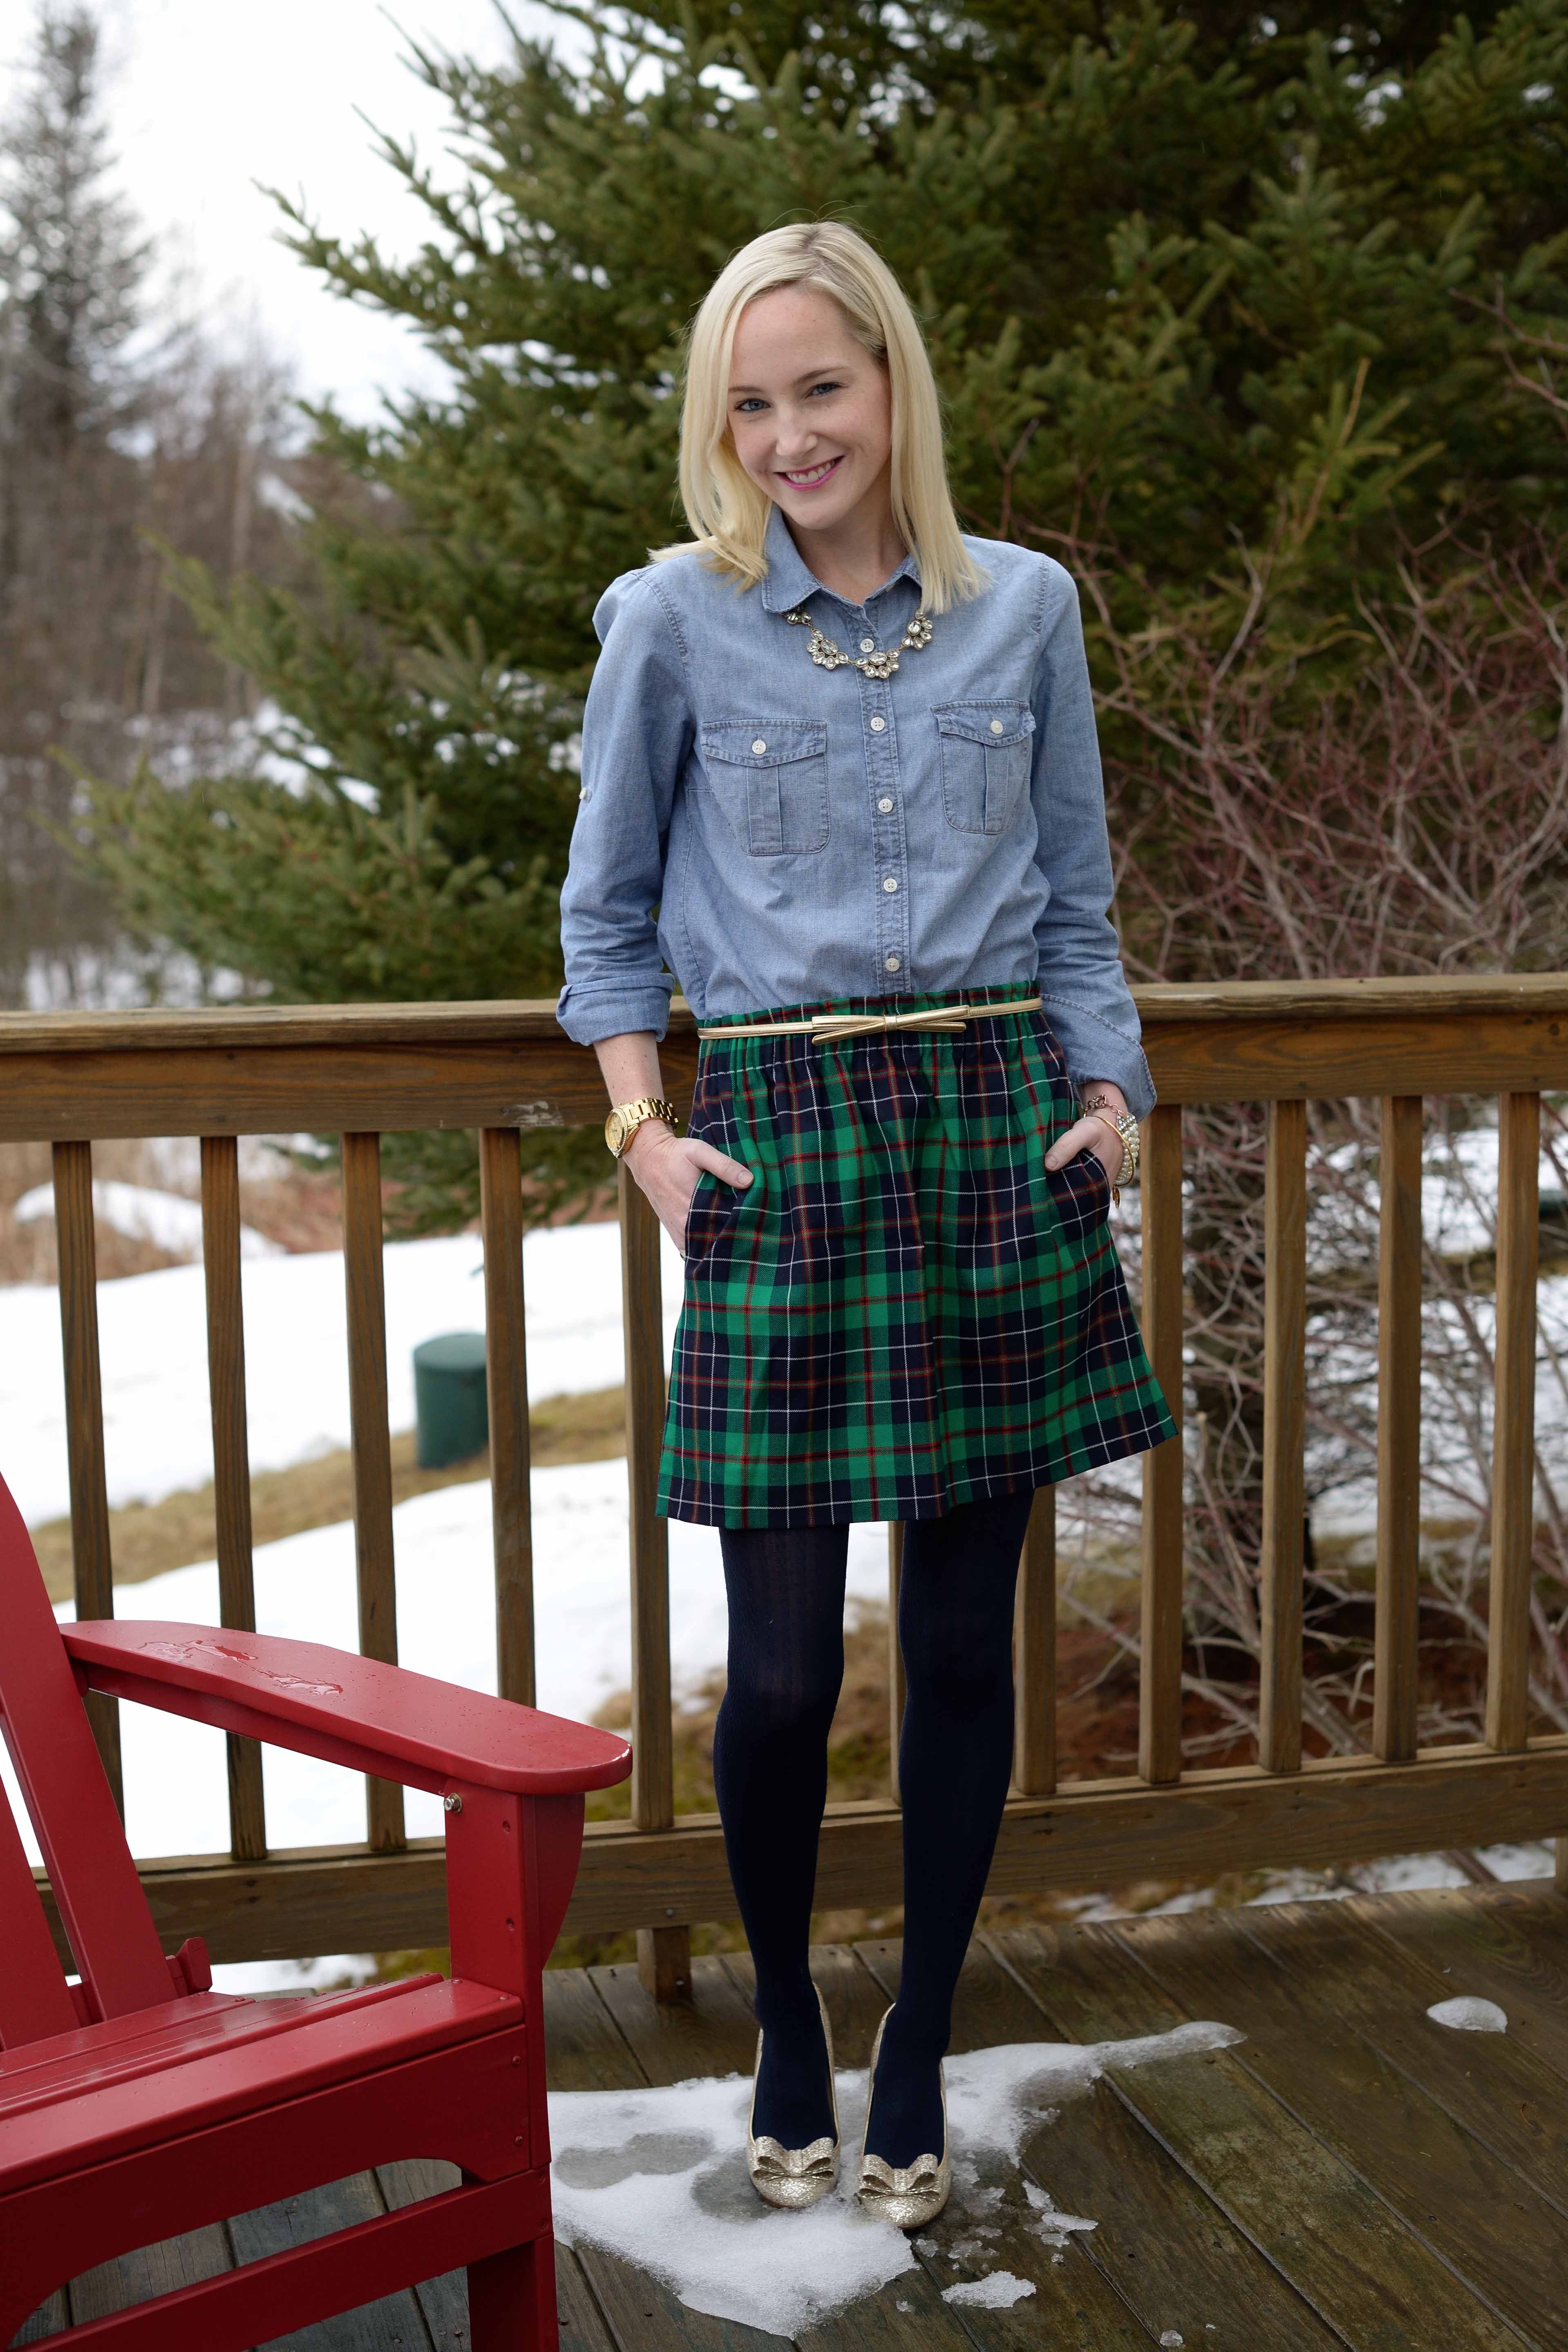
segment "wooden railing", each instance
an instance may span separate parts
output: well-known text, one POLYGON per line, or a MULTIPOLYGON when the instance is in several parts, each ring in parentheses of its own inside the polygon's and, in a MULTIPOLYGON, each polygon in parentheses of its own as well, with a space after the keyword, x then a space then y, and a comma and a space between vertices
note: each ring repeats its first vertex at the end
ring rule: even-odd
MULTIPOLYGON (((1054 1496, 1037 1496, 1019 1582, 1016 1770, 991 1882, 992 1891, 1079 1886, 1568 1832, 1568 1737, 1527 1738, 1539 1095, 1568 1087, 1568 977, 1146 989, 1138 997, 1161 1103, 1145 1128, 1142 1213, 1143 1325, 1152 1361, 1173 1404, 1181 1396, 1183 1105, 1268 1102, 1261 1738, 1255 1765, 1184 1770, 1181 1735, 1183 1483, 1178 1444, 1144 1457, 1139 1772, 1057 1788, 1053 1694, 1056 1588, 1054 1496), (1486 1740, 1421 1751, 1415 1738, 1420 1373, 1422 1097, 1461 1093, 1500 1097, 1495 1495, 1486 1740), (1375 1712, 1369 1754, 1304 1759, 1300 1737, 1307 1101, 1349 1097, 1383 1100, 1375 1712)), ((565 1043, 546 1003, 0 1017, 0 1139, 53 1141, 77 1602, 83 1616, 111 1612, 112 1583, 97 1339, 90 1142, 109 1136, 201 1135, 221 1617, 239 1628, 253 1620, 237 1137, 307 1130, 341 1133, 361 1647, 395 1657, 395 1584, 387 1422, 379 1137, 389 1130, 465 1125, 479 1129, 487 1307, 499 1689, 520 1701, 535 1696, 519 1129, 599 1120, 604 1103, 595 1059, 565 1043)), ((629 1822, 591 1825, 568 1928, 637 1928, 645 1974, 667 1996, 681 1990, 689 1923, 733 1913, 718 1821, 674 1813, 666 1528, 653 1509, 664 1388, 658 1225, 622 1172, 635 1769, 629 1822)), ((332 1849, 268 1850, 257 1751, 229 1739, 230 1852, 146 1864, 142 1877, 166 1939, 204 1933, 216 1958, 252 1958, 439 1943, 446 1928, 441 1842, 405 1839, 400 1791, 372 1783, 364 1843, 332 1849)), ((824 1829, 816 1900, 825 1907, 896 1902, 901 1879, 897 1790, 884 1801, 832 1806, 824 1829)), ((663 1061, 670 1092, 688 1097, 697 1056, 690 1019, 678 1007, 663 1061)), ((94 1700, 101 1749, 118 1779, 114 1708, 94 1700)), ((902 1702, 895 1644, 893 1720, 902 1702)))

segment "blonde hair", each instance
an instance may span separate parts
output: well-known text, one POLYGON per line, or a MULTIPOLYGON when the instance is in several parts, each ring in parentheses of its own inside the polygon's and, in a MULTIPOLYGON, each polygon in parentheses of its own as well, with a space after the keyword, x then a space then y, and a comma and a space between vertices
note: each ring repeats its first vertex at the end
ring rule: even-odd
MULTIPOLYGON (((839 222, 821 221, 784 226, 758 236, 732 256, 708 292, 692 322, 688 341, 680 439, 680 491, 689 528, 705 559, 748 588, 766 576, 764 539, 774 504, 747 474, 735 454, 728 419, 728 390, 734 337, 742 311, 759 296, 786 286, 805 285, 828 295, 840 306, 856 338, 889 372, 891 413, 891 502, 895 525, 920 568, 923 609, 935 614, 980 593, 985 579, 963 543, 947 482, 938 395, 924 341, 907 298, 882 259, 858 233, 839 222)), ((682 543, 649 551, 654 562, 689 551, 682 543)))

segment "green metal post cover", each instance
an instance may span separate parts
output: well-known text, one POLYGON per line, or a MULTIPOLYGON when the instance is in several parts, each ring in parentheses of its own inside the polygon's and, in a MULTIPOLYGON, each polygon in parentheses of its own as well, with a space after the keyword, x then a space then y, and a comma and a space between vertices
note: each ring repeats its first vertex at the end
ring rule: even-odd
POLYGON ((489 1440, 485 1336, 480 1332, 456 1332, 431 1338, 413 1349, 416 1423, 416 1460, 420 1468, 437 1468, 482 1454, 489 1440))

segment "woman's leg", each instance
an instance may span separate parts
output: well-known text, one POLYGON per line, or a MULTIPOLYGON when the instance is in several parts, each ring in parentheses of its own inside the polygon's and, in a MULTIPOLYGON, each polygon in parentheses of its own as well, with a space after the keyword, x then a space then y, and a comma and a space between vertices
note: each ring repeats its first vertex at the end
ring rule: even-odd
POLYGON ((714 1735, 714 1778, 730 1870, 756 1969, 756 2014, 765 2032, 753 2129, 796 2148, 833 2132, 826 2046, 807 1958, 818 1836, 826 1793, 826 1741, 841 1684, 847 1526, 721 1531, 729 1611, 728 1681, 714 1735))
POLYGON ((868 2151, 900 2167, 943 2146, 939 2064, 950 2039, 952 1998, 985 1884, 1010 1779, 1013 1738, 1012 1636, 1016 1578, 1033 1495, 1028 1491, 963 1504, 941 1518, 905 1523, 898 1626, 908 1683, 900 1748, 905 1886, 903 1958, 900 1992, 883 2034, 868 2151))

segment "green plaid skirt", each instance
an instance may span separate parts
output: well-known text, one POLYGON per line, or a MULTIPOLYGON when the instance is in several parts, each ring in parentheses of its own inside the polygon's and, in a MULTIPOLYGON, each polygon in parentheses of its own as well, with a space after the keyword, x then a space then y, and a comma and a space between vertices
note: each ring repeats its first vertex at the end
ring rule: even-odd
MULTIPOLYGON (((711 1040, 703 1045, 689 1129, 752 1169, 752 1186, 736 1189, 704 1171, 692 1202, 659 1477, 658 1511, 685 1521, 752 1528, 936 1517, 968 1500, 1044 1485, 1154 1446, 1175 1433, 1135 1323, 1109 1226, 1110 1182, 1089 1152, 1050 1172, 1044 1155, 1079 1114, 1060 1048, 1041 1012, 972 1023, 963 1032, 882 1032, 827 1042, 805 1034, 711 1040)), ((730 1025, 820 1012, 900 1011, 966 1001, 963 991, 910 997, 849 999, 734 1017, 730 1025)), ((1021 988, 984 992, 987 1003, 1036 992, 1021 988)))

